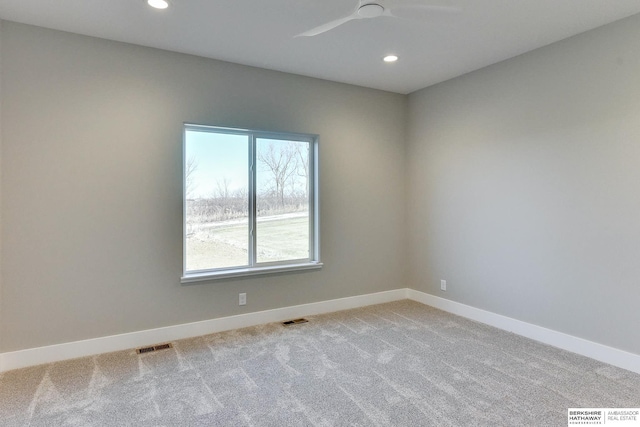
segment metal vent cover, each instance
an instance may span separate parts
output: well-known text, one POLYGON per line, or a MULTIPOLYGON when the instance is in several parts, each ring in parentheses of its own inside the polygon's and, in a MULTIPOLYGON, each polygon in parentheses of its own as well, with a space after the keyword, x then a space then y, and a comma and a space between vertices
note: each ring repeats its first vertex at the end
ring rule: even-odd
POLYGON ((156 351, 166 349, 173 348, 171 343, 163 343, 165 344, 160 344, 158 345, 140 348, 136 349, 136 353, 138 354, 142 354, 156 351))
POLYGON ((288 321, 282 322, 282 325, 287 326, 289 326, 303 323, 307 323, 309 322, 308 320, 303 318, 299 318, 299 319, 290 320, 288 321))

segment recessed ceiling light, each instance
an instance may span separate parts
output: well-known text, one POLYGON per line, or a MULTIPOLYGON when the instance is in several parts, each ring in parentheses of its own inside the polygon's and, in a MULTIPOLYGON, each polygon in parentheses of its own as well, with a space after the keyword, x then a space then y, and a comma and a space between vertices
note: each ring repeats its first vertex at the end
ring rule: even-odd
POLYGON ((398 56, 394 55, 388 55, 383 58, 384 62, 390 63, 395 62, 398 60, 398 56))
POLYGON ((152 7, 159 9, 166 9, 169 5, 168 1, 166 0, 147 0, 148 5, 150 5, 152 7))

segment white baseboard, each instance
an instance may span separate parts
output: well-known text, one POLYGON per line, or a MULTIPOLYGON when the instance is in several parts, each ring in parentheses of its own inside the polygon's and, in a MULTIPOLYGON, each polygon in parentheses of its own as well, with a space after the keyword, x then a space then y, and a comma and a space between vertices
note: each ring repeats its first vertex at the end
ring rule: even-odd
POLYGON ((332 312, 399 300, 407 299, 407 288, 388 291, 294 306, 226 317, 166 327, 72 342, 5 353, 0 353, 0 372, 31 366, 98 354, 147 346, 160 343, 262 324, 287 320, 300 317, 332 312))
POLYGON ((407 297, 418 302, 473 320, 538 341, 565 350, 578 354, 615 366, 640 374, 640 355, 635 354, 566 334, 504 316, 432 295, 411 289, 407 289, 407 297))
POLYGON ((473 320, 569 351, 640 374, 640 355, 634 354, 559 332, 411 289, 406 288, 389 291, 300 305, 154 329, 48 346, 12 352, 0 353, 0 372, 31 366, 103 353, 123 350, 251 326, 301 317, 326 313, 405 299, 409 299, 473 320))

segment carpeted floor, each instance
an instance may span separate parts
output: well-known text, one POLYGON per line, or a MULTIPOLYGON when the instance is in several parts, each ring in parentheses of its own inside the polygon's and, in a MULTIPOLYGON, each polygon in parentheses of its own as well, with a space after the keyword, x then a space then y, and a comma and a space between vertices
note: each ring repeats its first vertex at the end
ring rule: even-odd
POLYGON ((174 342, 174 348, 141 355, 131 350, 6 372, 0 376, 0 426, 433 426, 566 426, 568 407, 640 407, 640 375, 569 353, 410 301, 402 301, 311 317, 309 323, 286 327, 276 323, 174 342))

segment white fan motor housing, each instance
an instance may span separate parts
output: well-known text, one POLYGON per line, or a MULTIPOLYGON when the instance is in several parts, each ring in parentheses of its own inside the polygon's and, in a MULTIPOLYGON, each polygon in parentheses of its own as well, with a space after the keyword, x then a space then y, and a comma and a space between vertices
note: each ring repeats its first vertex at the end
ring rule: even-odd
POLYGON ((373 3, 371 4, 366 4, 360 7, 357 12, 357 15, 362 18, 373 18, 378 17, 382 15, 384 11, 384 7, 378 4, 373 3))

